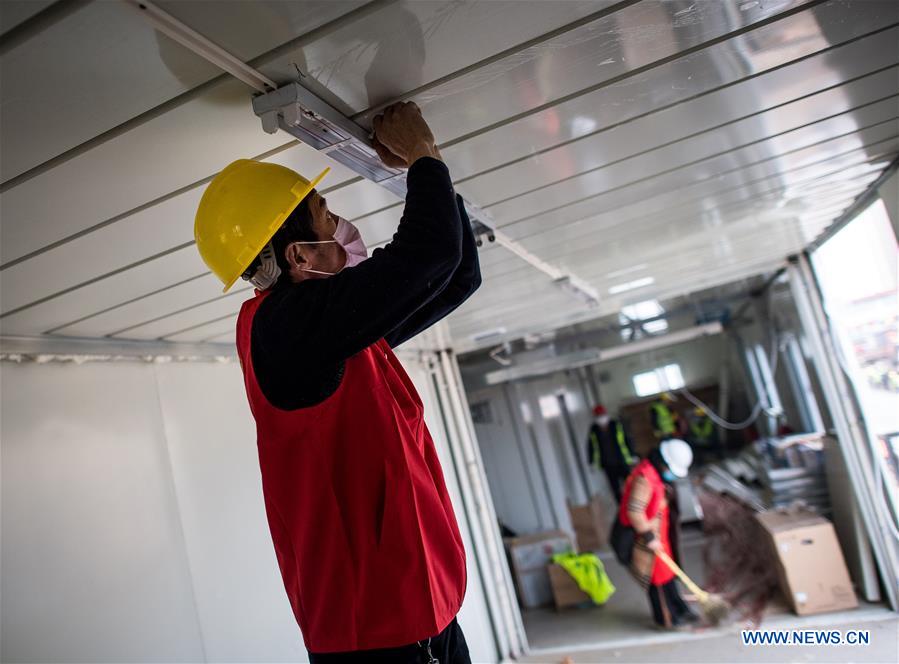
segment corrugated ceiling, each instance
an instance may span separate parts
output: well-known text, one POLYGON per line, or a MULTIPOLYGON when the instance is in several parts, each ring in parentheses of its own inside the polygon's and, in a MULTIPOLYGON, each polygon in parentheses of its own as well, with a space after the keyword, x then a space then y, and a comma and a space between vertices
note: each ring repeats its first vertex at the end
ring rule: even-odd
MULTIPOLYGON (((502 247, 486 243, 481 252, 485 286, 449 320, 453 336, 463 349, 491 329, 519 335, 607 314, 637 300, 669 298, 769 271, 821 233, 899 153, 899 5, 893 0, 548 1, 434 2, 179 1, 156 4, 282 85, 302 74, 304 84, 365 127, 378 109, 397 99, 415 99, 433 127, 460 193, 489 212, 503 231, 541 259, 572 271, 599 291, 602 304, 593 310, 502 247)), ((44 335, 194 342, 229 342, 245 286, 224 297, 192 247, 193 214, 205 183, 230 160, 259 157, 311 174, 331 165, 325 188, 331 209, 357 222, 369 245, 385 243, 396 229, 402 201, 283 133, 266 135, 250 107, 251 89, 155 30, 125 3, 94 1, 64 12, 12 2, 2 4, 0 260, 0 329, 3 335, 44 335)))

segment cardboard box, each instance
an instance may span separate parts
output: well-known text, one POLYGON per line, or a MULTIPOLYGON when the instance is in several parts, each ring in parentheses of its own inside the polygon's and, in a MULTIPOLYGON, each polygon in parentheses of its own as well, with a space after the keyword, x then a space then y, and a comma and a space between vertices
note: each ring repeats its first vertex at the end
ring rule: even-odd
POLYGON ((586 602, 592 604, 592 600, 577 584, 564 568, 556 564, 551 563, 548 567, 549 577, 554 601, 556 609, 579 605, 586 602))
POLYGON ((829 521, 806 509, 790 511, 779 511, 773 510, 757 514, 756 518, 768 536, 778 561, 778 573, 782 591, 796 614, 806 615, 858 607, 858 603, 833 526, 829 521))
POLYGON ((562 531, 550 531, 505 540, 517 591, 521 605, 526 608, 533 608, 553 603, 553 593, 547 568, 554 553, 573 551, 573 544, 569 535, 562 531))
POLYGON ((568 501, 568 508, 576 539, 577 552, 594 552, 606 547, 609 529, 612 527, 606 522, 601 497, 595 494, 587 505, 573 505, 568 501))

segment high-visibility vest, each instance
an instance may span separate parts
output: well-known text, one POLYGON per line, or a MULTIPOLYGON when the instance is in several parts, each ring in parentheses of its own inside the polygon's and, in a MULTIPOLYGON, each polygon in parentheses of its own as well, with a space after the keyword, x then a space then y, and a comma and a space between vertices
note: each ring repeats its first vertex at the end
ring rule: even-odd
POLYGON ((595 554, 591 553, 578 554, 573 552, 565 552, 552 555, 553 563, 560 565, 575 581, 580 589, 588 595, 596 605, 602 605, 609 599, 616 589, 605 571, 603 564, 595 554))
POLYGON ((675 435, 676 429, 674 416, 670 409, 664 404, 660 402, 653 402, 651 406, 656 415, 656 433, 664 435, 675 435))
MULTIPOLYGON (((634 460, 627 445, 624 431, 622 426, 619 422, 615 422, 615 438, 623 459, 627 466, 633 466, 634 460)), ((595 431, 591 431, 591 441, 593 446, 595 462, 597 469, 601 469, 602 465, 601 460, 601 452, 598 438, 595 431)))
POLYGON ((704 442, 709 440, 712 436, 714 425, 710 418, 705 417, 692 420, 690 427, 692 435, 697 441, 704 442))

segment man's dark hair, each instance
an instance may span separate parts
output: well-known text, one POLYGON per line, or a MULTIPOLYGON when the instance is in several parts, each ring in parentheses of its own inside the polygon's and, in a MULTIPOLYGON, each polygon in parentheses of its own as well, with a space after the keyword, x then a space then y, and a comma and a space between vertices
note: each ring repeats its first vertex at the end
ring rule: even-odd
MULTIPOLYGON (((309 197, 308 194, 291 213, 271 239, 276 260, 281 273, 274 287, 279 287, 290 282, 289 270, 290 268, 284 255, 286 247, 293 242, 309 242, 318 240, 312 227, 313 219, 308 205, 309 197)), ((258 255, 246 270, 245 275, 252 276, 261 265, 261 260, 258 255)))

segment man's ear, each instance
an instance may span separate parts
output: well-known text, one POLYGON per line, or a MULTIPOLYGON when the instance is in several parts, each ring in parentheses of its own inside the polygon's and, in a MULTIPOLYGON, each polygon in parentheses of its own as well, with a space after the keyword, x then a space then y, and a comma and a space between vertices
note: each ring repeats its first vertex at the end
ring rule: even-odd
POLYGON ((285 249, 285 257, 289 266, 293 269, 306 266, 308 262, 302 251, 301 244, 296 242, 288 245, 285 249))

